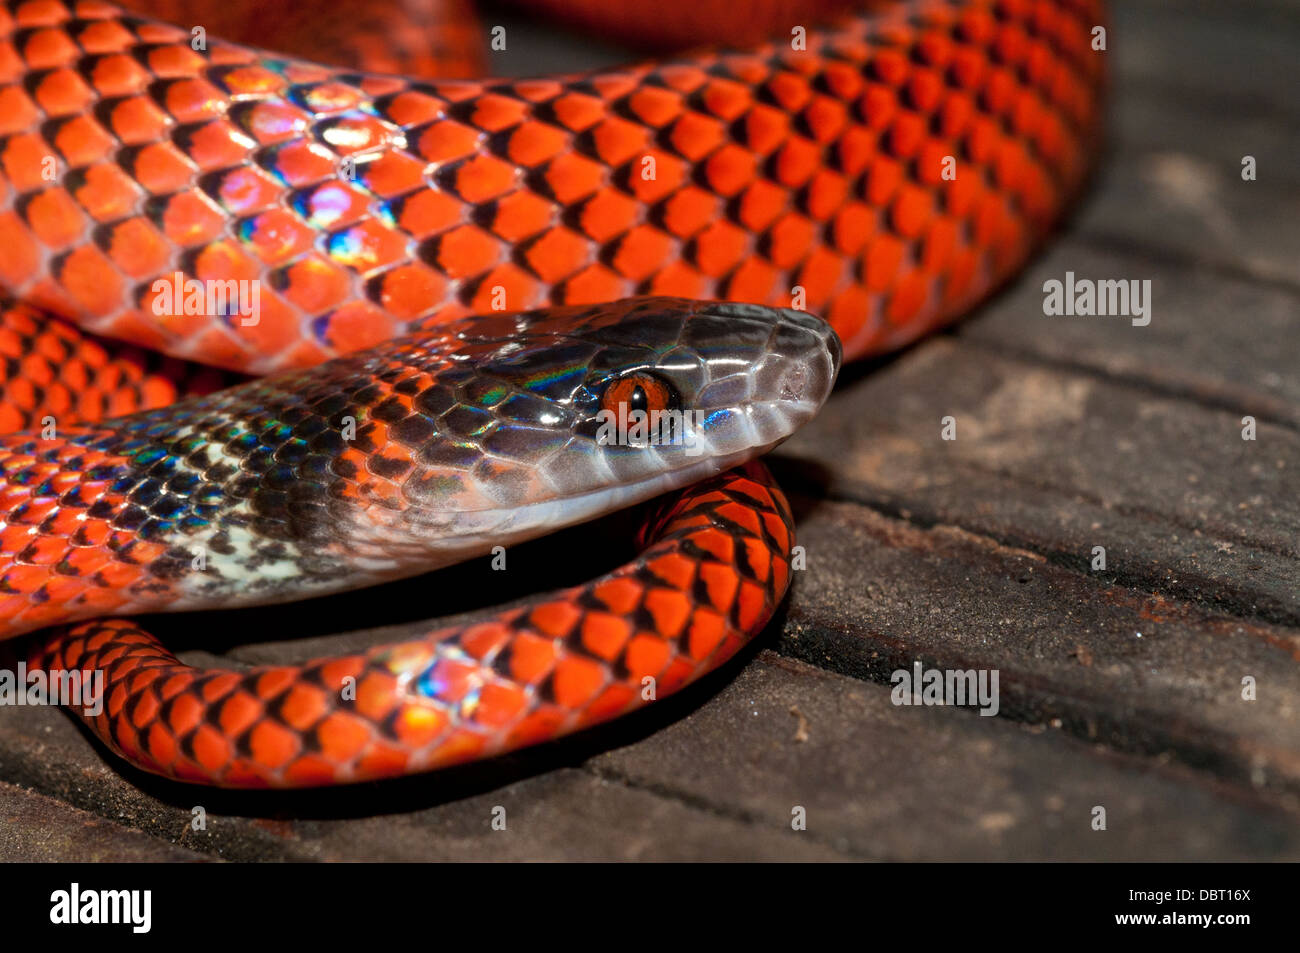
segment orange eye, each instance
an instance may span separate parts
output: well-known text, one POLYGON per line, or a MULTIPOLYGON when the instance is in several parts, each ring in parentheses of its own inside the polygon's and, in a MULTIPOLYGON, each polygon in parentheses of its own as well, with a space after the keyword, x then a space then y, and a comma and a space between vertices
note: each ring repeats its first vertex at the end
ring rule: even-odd
POLYGON ((633 373, 620 378, 610 383, 606 388, 601 398, 601 408, 617 414, 621 405, 626 405, 625 414, 638 410, 646 412, 663 411, 668 410, 673 400, 673 393, 665 382, 649 374, 633 373))

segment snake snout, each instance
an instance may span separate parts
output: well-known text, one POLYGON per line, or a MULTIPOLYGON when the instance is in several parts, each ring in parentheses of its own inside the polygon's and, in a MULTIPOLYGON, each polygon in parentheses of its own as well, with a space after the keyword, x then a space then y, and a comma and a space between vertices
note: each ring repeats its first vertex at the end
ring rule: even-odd
POLYGON ((806 312, 736 303, 711 303, 698 313, 690 337, 710 379, 692 395, 705 416, 704 434, 711 454, 729 463, 764 452, 787 438, 815 415, 828 397, 839 367, 842 348, 833 330, 824 321, 806 312))
POLYGON ((782 326, 778 332, 777 351, 790 357, 774 389, 778 401, 808 402, 819 408, 829 395, 841 363, 842 347, 837 334, 824 320, 805 312, 782 308, 782 326))

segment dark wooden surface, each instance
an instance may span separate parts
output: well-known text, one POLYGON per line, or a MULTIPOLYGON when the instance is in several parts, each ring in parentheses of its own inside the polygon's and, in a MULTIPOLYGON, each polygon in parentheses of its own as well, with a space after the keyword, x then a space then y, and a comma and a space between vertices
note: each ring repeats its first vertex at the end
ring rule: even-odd
MULTIPOLYGON (((60 711, 0 708, 0 859, 908 859, 1271 860, 1300 858, 1300 170, 1299 4, 1290 0, 1245 4, 1121 0, 1110 33, 1115 82, 1109 150, 1095 185, 1066 229, 1016 284, 961 326, 886 362, 848 369, 825 412, 772 459, 795 504, 808 561, 782 614, 743 658, 677 699, 577 739, 446 774, 336 791, 254 796, 181 787, 124 770, 60 711), (1153 321, 1043 317, 1041 284, 1070 270, 1085 277, 1151 279, 1153 321), (1001 713, 891 705, 889 673, 918 659, 928 667, 999 670, 1001 713), (1245 154, 1258 158, 1258 181, 1239 178, 1245 154), (940 418, 956 417, 958 440, 940 440, 940 418), (1258 440, 1241 440, 1242 416, 1258 419, 1258 440), (1090 570, 1092 546, 1106 548, 1107 570, 1090 570), (207 831, 189 829, 194 806, 206 808, 207 831), (790 829, 795 806, 807 809, 807 831, 790 829), (1107 830, 1091 829, 1093 807, 1106 807, 1107 830), (1245 675, 1257 679, 1257 700, 1240 697, 1245 675), (494 807, 506 808, 507 830, 491 829, 494 807)), ((300 607, 160 621, 158 628, 192 660, 281 661, 421 631, 442 611, 473 611, 590 576, 616 561, 603 526, 520 547, 505 574, 464 566, 385 590, 380 619, 368 594, 300 607)), ((578 66, 547 38, 550 65, 578 66)))

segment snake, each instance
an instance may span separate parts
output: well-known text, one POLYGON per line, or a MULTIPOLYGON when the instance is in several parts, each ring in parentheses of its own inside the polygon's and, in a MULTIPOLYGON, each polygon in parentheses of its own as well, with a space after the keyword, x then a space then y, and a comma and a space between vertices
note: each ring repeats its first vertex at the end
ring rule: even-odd
POLYGON ((107 748, 139 769, 179 781, 235 788, 314 788, 437 770, 556 739, 653 704, 721 666, 765 628, 798 572, 791 506, 759 458, 813 417, 829 396, 841 364, 895 350, 958 319, 1021 270, 1082 191, 1099 150, 1106 69, 1101 0, 905 0, 893 3, 763 0, 739 19, 724 3, 531 3, 647 53, 634 65, 526 79, 482 78, 497 43, 521 42, 473 23, 463 3, 354 1, 329 16, 259 10, 241 28, 230 4, 115 4, 101 0, 3 0, 0 20, 0 640, 23 635, 28 673, 103 675, 101 710, 74 710, 107 748), (282 602, 373 585, 471 559, 642 503, 634 559, 596 580, 414 639, 296 665, 207 668, 181 662, 135 617, 282 602))

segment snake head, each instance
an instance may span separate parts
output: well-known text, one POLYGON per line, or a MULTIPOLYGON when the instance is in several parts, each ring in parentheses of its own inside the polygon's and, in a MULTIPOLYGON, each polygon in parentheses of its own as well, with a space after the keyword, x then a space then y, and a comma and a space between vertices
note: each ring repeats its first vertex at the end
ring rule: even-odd
POLYGON ((406 515, 459 545, 505 543, 585 520, 726 470, 779 444, 816 413, 829 394, 840 363, 840 342, 826 323, 804 312, 751 305, 656 297, 589 306, 572 306, 468 319, 444 328, 435 381, 411 403, 428 418, 431 431, 415 455, 422 467, 406 479, 406 496, 415 504, 406 515))

